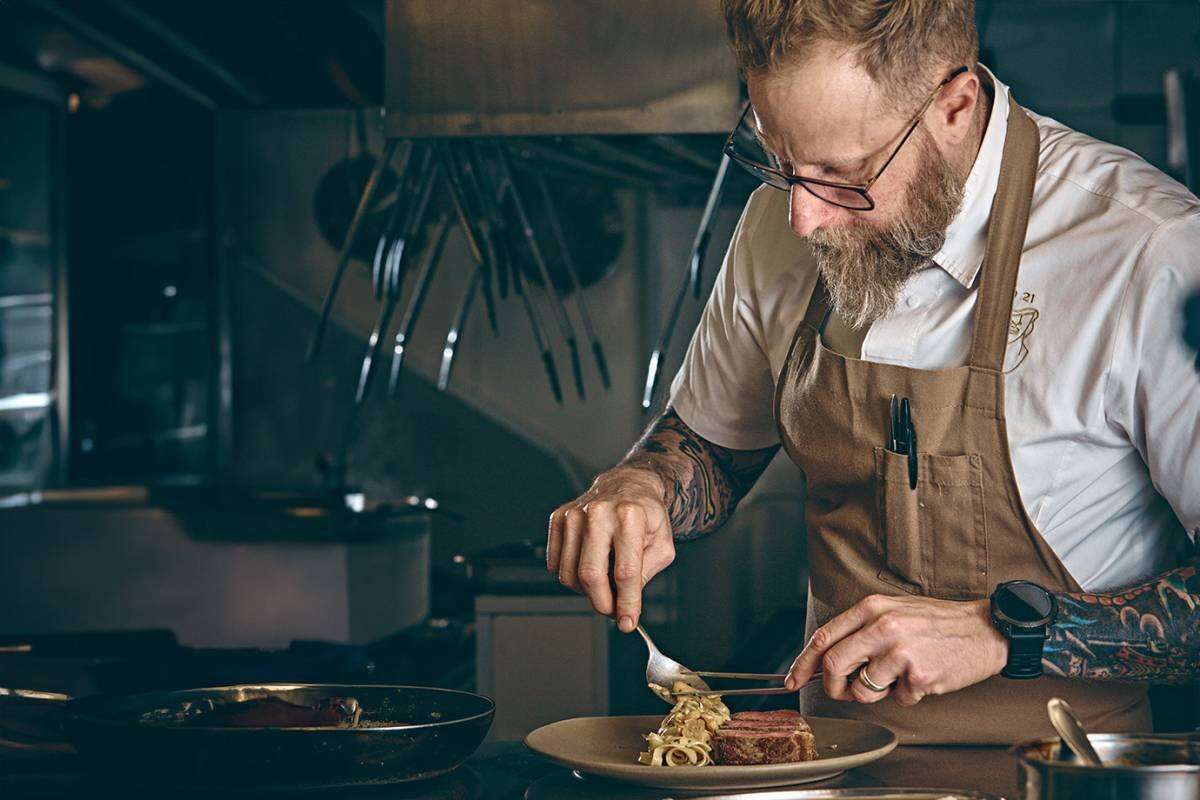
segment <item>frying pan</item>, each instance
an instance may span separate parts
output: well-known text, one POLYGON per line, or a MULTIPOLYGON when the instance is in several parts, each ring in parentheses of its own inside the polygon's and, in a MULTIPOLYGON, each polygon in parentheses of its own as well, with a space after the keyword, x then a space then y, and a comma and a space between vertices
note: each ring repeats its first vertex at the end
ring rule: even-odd
POLYGON ((60 726, 88 768, 121 781, 186 788, 224 788, 269 791, 380 785, 428 779, 450 772, 475 751, 489 730, 496 707, 490 699, 470 692, 426 687, 313 684, 260 684, 158 692, 120 696, 96 695, 78 699, 35 692, 23 692, 3 700, 61 707, 60 726), (311 705, 332 697, 355 697, 363 711, 359 728, 206 727, 202 725, 144 721, 146 715, 209 700, 217 704, 275 697, 297 705, 311 705))

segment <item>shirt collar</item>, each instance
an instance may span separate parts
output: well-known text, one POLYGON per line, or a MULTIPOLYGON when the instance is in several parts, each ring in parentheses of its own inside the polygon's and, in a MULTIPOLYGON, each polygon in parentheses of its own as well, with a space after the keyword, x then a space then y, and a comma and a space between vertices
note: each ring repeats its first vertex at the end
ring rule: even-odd
POLYGON ((998 80, 986 66, 979 64, 980 71, 993 83, 994 95, 986 130, 974 163, 964 186, 962 203, 958 213, 947 228, 945 243, 932 260, 965 288, 971 288, 978 274, 986 251, 987 227, 993 199, 998 183, 1000 166, 1007 129, 1009 105, 1009 87, 998 80))

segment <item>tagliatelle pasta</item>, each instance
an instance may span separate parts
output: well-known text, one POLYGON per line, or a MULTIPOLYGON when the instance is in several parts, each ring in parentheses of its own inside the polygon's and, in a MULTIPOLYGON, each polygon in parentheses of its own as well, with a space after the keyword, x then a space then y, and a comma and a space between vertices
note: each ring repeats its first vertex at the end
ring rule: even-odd
POLYGON ((716 730, 730 718, 730 712, 719 696, 678 696, 673 694, 693 688, 678 681, 670 690, 654 684, 648 685, 658 696, 675 700, 675 705, 664 719, 658 731, 645 735, 648 750, 639 754, 639 763, 651 766, 705 766, 713 763, 711 739, 716 730))

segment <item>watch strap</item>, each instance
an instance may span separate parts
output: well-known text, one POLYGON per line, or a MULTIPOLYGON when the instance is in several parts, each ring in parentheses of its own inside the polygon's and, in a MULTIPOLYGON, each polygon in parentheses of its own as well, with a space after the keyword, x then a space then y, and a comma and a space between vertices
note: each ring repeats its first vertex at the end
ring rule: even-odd
POLYGON ((1047 637, 1047 631, 1045 626, 1034 631, 1019 630, 1006 625, 1008 629, 1004 632, 1009 644, 1008 660, 1001 672, 1002 677, 1014 679, 1029 679, 1041 677, 1043 673, 1042 658, 1044 644, 1047 637))

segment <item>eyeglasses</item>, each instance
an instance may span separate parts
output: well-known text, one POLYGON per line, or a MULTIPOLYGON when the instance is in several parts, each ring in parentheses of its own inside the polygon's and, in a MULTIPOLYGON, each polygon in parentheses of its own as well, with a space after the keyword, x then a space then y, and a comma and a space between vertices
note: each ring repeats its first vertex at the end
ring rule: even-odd
POLYGON ((820 199, 836 206, 859 211, 874 210, 875 203, 869 192, 915 130, 923 116, 942 89, 960 75, 968 71, 968 67, 962 66, 955 69, 934 89, 913 118, 902 138, 876 173, 864 183, 858 184, 833 182, 821 179, 791 175, 780 168, 778 158, 769 152, 747 120, 752 106, 747 104, 737 125, 726 140, 724 153, 764 183, 784 191, 790 191, 792 186, 798 185, 820 199))

